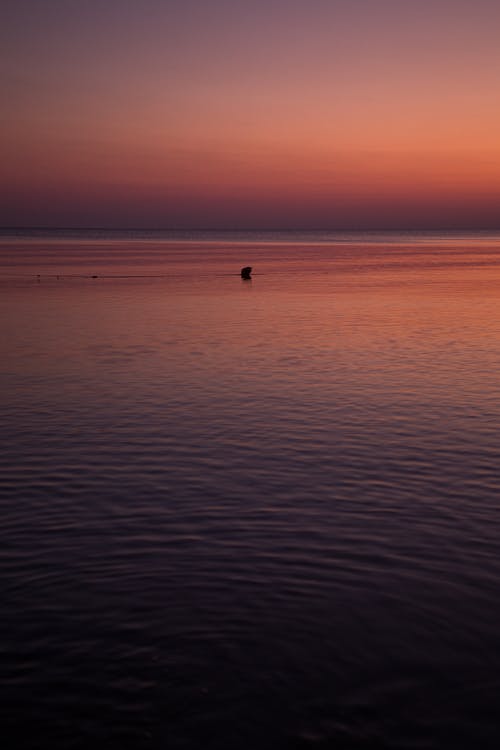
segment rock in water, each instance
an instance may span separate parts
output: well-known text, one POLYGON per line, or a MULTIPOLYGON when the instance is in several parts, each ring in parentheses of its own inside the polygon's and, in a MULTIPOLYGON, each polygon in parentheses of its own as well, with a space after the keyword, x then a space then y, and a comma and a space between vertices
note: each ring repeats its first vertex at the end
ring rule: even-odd
POLYGON ((251 279, 251 275, 252 267, 243 267, 241 270, 241 278, 244 279, 251 279))

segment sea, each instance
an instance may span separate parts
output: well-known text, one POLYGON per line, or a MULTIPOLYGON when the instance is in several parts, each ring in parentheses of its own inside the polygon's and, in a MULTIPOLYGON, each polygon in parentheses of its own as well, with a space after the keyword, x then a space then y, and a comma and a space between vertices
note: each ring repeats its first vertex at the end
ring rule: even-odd
POLYGON ((2 230, 0 237, 1 434, 0 479, 1 662, 0 687, 2 745, 6 750, 143 749, 340 750, 499 748, 500 739, 500 232, 188 232, 81 230, 2 230), (239 275, 244 265, 253 268, 249 281, 239 275))

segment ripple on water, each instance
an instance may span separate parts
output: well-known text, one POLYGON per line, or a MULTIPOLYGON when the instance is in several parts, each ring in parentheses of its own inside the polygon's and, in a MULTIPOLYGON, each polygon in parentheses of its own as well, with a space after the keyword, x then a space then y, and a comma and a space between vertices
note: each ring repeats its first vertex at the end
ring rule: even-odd
POLYGON ((373 248, 354 263, 344 248, 339 274, 295 273, 284 288, 273 268, 280 258, 261 254, 262 277, 244 292, 225 276, 207 287, 184 274, 171 281, 55 285, 34 292, 18 285, 7 294, 12 314, 6 340, 1 468, 3 606, 1 687, 7 727, 24 747, 87 747, 92 742, 112 747, 277 747, 442 748, 497 746, 499 528, 498 431, 500 424, 497 284, 488 265, 489 286, 467 278, 449 255, 439 256, 451 275, 439 275, 432 256, 385 266, 373 248))

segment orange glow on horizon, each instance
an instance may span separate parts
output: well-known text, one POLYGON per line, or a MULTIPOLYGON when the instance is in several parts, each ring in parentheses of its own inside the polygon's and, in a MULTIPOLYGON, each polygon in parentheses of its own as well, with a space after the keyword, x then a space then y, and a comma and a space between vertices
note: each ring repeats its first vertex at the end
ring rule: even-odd
MULTIPOLYGON (((192 19, 179 5, 170 15, 152 3, 150 9, 159 27, 112 14, 109 24, 96 35, 92 8, 82 22, 82 40, 63 36, 70 16, 47 29, 51 35, 62 24, 50 56, 34 58, 38 31, 29 48, 6 37, 9 65, 5 88, 10 106, 3 125, 0 187, 8 197, 0 221, 13 224, 37 206, 36 218, 41 217, 52 196, 61 201, 62 220, 102 221, 108 204, 111 224, 122 216, 165 226, 174 225, 181 215, 193 226, 206 222, 199 205, 215 207, 224 225, 224 201, 229 222, 236 202, 249 202, 245 218, 258 227, 258 212, 252 219, 252 206, 275 206, 278 211, 302 212, 304 222, 328 221, 328 206, 341 203, 350 216, 368 210, 367 222, 380 203, 413 204, 421 225, 425 225, 423 206, 442 204, 449 220, 455 206, 458 221, 467 202, 476 209, 483 198, 492 224, 493 206, 500 194, 500 101, 496 93, 500 61, 493 31, 500 12, 481 0, 482 14, 467 14, 465 5, 438 0, 432 13, 402 8, 391 0, 381 0, 379 14, 359 12, 358 3, 333 2, 315 15, 299 1, 289 17, 279 15, 280 0, 273 7, 257 4, 254 15, 215 4, 213 17, 195 3, 192 19), (129 41, 130 56, 124 55, 123 38, 129 41), (161 29, 169 28, 166 45, 161 29)), ((470 223, 483 219, 472 211, 470 223)))

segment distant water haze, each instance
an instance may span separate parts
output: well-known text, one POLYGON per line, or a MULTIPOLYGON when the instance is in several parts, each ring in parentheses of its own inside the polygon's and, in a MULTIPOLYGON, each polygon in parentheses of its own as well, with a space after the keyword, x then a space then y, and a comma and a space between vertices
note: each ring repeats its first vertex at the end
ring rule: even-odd
POLYGON ((208 747, 219 748, 482 748, 498 746, 500 531, 500 390, 500 235, 493 233, 185 233, 42 231, 0 235, 0 305, 3 451, 0 457, 3 670, 0 682, 5 732, 24 748, 83 748, 92 743, 112 748, 208 747), (243 266, 253 266, 251 282, 239 277, 243 266))

